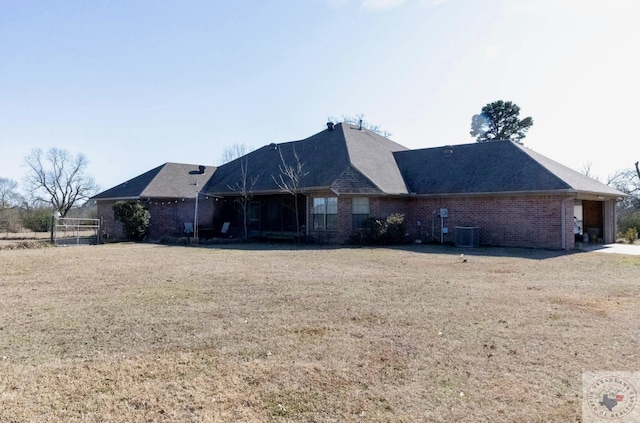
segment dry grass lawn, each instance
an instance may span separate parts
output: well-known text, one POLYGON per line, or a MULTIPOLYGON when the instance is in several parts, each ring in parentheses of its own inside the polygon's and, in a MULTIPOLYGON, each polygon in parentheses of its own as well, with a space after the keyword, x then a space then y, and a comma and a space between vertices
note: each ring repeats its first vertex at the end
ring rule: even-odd
POLYGON ((257 245, 204 248, 133 244, 0 251, 0 421, 7 422, 432 422, 581 422, 581 379, 583 371, 609 370, 640 371, 640 257, 609 254, 500 249, 459 250, 451 247, 414 246, 394 249, 362 248, 293 248, 289 246, 257 245))

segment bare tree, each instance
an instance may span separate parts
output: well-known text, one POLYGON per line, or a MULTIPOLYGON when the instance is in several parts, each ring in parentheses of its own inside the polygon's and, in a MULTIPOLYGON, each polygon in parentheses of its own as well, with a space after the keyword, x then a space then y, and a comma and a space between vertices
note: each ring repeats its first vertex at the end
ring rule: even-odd
POLYGON ((304 171, 304 164, 300 159, 294 146, 293 149, 294 164, 288 164, 284 157, 281 149, 279 149, 281 163, 279 166, 280 173, 277 178, 272 174, 272 178, 281 191, 292 195, 294 200, 295 226, 296 239, 298 239, 298 235, 300 230, 298 196, 302 192, 301 185, 301 179, 309 173, 309 172, 304 171))
POLYGON ((28 170, 25 180, 26 189, 29 193, 32 200, 36 202, 49 204, 64 217, 74 205, 87 199, 97 191, 98 187, 93 178, 86 173, 88 162, 84 155, 79 154, 74 157, 67 150, 52 148, 45 153, 40 149, 35 149, 24 159, 28 170))
POLYGON ((589 161, 582 164, 582 166, 581 173, 585 175, 586 176, 591 177, 596 179, 598 179, 593 176, 591 171, 592 169, 592 163, 593 162, 589 161))
POLYGON ((229 185, 228 188, 233 191, 239 193, 239 198, 236 200, 243 216, 243 221, 244 237, 246 241, 248 238, 248 227, 247 222, 249 211, 250 203, 253 197, 253 188, 258 180, 259 176, 249 176, 248 165, 248 159, 246 158, 241 161, 241 172, 240 181, 237 181, 234 186, 229 185))
POLYGON ((248 146, 243 143, 236 143, 231 146, 225 147, 219 161, 220 165, 228 163, 234 160, 243 156, 253 149, 249 146, 248 146))
MULTIPOLYGON (((379 126, 364 120, 364 114, 358 114, 354 116, 342 116, 342 122, 353 125, 361 125, 363 128, 382 136, 388 138, 392 136, 392 133, 383 129, 379 126)), ((329 117, 328 120, 330 122, 337 122, 340 120, 334 117, 329 117)))
POLYGON ((637 162, 639 161, 635 162, 635 165, 636 173, 638 177, 639 180, 640 178, 640 173, 639 162, 637 162))
POLYGON ((9 208, 13 207, 17 205, 21 202, 21 197, 17 191, 18 183, 13 180, 8 178, 0 177, 0 210, 9 208))
POLYGON ((606 184, 615 188, 624 193, 630 196, 625 198, 619 203, 621 210, 627 210, 627 211, 635 209, 640 206, 640 178, 637 169, 628 168, 623 170, 617 170, 612 174, 608 175, 606 184))
MULTIPOLYGON (((630 168, 625 170, 616 170, 613 174, 608 174, 606 180, 605 184, 611 186, 616 187, 626 185, 634 176, 630 168)), ((594 179, 598 180, 597 178, 594 179)))

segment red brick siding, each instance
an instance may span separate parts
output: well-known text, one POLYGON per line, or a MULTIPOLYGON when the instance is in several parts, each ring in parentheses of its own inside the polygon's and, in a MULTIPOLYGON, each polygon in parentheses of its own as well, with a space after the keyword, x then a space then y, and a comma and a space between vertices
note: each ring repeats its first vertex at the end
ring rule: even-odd
POLYGON ((115 240, 123 237, 121 224, 119 222, 115 222, 113 208, 114 201, 106 201, 102 200, 97 202, 97 215, 101 222, 101 236, 107 240, 115 240))
MULTIPOLYGON (((431 239, 440 240, 440 218, 432 212, 438 213, 441 208, 447 208, 449 217, 444 219, 445 226, 449 228, 449 233, 444 235, 444 242, 455 243, 455 226, 478 226, 480 230, 480 243, 484 245, 507 246, 519 246, 558 249, 564 248, 574 249, 573 226, 573 198, 546 195, 548 196, 504 196, 468 198, 370 197, 370 216, 383 218, 393 213, 402 213, 411 239, 421 238, 427 242, 431 239), (419 231, 417 224, 418 219, 422 224, 419 231), (562 220, 564 206, 564 225, 562 220)), ((156 240, 164 235, 179 236, 183 235, 184 222, 193 222, 195 200, 175 201, 175 200, 145 202, 151 214, 151 226, 149 239, 156 240)), ((308 195, 308 209, 309 234, 319 243, 343 243, 349 239, 352 233, 352 196, 338 196, 338 229, 331 231, 314 231, 312 227, 312 203, 314 197, 336 197, 332 191, 308 195)), ((98 201, 98 216, 103 220, 103 232, 116 239, 122 236, 120 224, 113 220, 112 202, 98 201)), ((199 200, 199 226, 210 226, 213 220, 214 200, 199 200)))
MULTIPOLYGON (((147 238, 149 240, 158 240, 163 236, 184 236, 184 222, 194 222, 195 206, 195 199, 172 200, 156 200, 141 203, 149 210, 151 217, 149 231, 147 238)), ((114 240, 123 238, 122 226, 120 222, 116 222, 114 218, 113 207, 113 201, 98 201, 98 216, 102 221, 102 226, 101 230, 104 236, 114 240)), ((214 201, 211 199, 200 199, 198 202, 198 220, 200 226, 211 226, 213 218, 213 207, 214 201)))
MULTIPOLYGON (((572 231, 573 199, 566 199, 560 196, 498 196, 493 197, 457 198, 416 198, 370 197, 370 216, 383 218, 393 213, 401 213, 405 215, 405 223, 411 239, 421 238, 426 241, 433 239, 439 242, 441 226, 438 214, 441 208, 448 208, 448 217, 444 219, 444 226, 449 228, 449 233, 443 236, 444 243, 455 243, 455 226, 478 226, 480 230, 480 242, 484 245, 507 246, 517 246, 559 249, 563 248, 563 229, 565 248, 574 248, 572 231), (419 219, 422 224, 420 228, 416 225, 419 219), (562 222, 564 206, 564 229, 562 222)), ((339 196, 338 201, 338 229, 334 231, 309 231, 317 242, 343 243, 352 235, 351 196, 339 196)), ((313 197, 336 196, 330 192, 310 196, 311 203, 313 197)))
POLYGON ((559 249, 563 248, 563 229, 567 248, 573 248, 572 235, 573 199, 565 201, 563 197, 557 196, 510 196, 506 197, 445 198, 435 199, 413 199, 412 211, 407 222, 411 235, 417 237, 417 220, 422 220, 422 237, 440 239, 440 218, 432 213, 439 213, 440 208, 447 208, 449 217, 444 219, 444 226, 449 228, 449 233, 444 235, 444 242, 455 243, 455 226, 478 226, 480 230, 480 243, 485 245, 508 246, 520 246, 559 249), (564 229, 562 224, 564 206, 564 229))
MULTIPOLYGON (((334 231, 315 231, 311 229, 310 234, 317 242, 326 243, 343 243, 349 240, 353 232, 352 223, 352 196, 343 196, 338 196, 338 229, 334 231)), ((400 213, 408 215, 410 208, 410 204, 408 199, 388 197, 369 197, 370 205, 370 216, 384 218, 393 213, 400 213)), ((326 192, 314 194, 309 196, 309 218, 310 226, 312 229, 312 210, 313 198, 320 197, 337 197, 333 192, 326 192)))

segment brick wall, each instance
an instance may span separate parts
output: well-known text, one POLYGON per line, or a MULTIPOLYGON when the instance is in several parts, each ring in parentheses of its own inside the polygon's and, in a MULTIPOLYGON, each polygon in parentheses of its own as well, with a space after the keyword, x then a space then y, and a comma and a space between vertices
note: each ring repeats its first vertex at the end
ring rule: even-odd
MULTIPOLYGON (((438 214, 441 208, 448 208, 448 217, 444 219, 444 224, 450 231, 442 237, 445 243, 455 243, 455 226, 478 226, 480 230, 480 241, 482 245, 531 247, 557 249, 565 248, 574 249, 573 224, 573 198, 547 195, 543 196, 506 196, 463 198, 448 197, 436 198, 419 198, 370 197, 370 216, 383 218, 393 213, 405 214, 405 223, 411 239, 420 238, 424 241, 440 241, 441 220, 438 214), (416 225, 419 219, 421 226, 416 225)), ((193 222, 195 200, 173 200, 155 201, 146 204, 151 214, 150 240, 156 240, 164 235, 183 236, 184 222, 193 222)), ((309 195, 308 211, 309 233, 318 243, 345 243, 352 234, 352 196, 338 196, 338 230, 326 231, 313 231, 312 226, 312 202, 314 197, 335 197, 335 193, 327 192, 309 195)), ((112 201, 98 201, 98 215, 102 220, 104 233, 115 239, 122 237, 120 223, 113 220, 112 201)), ((200 199, 199 204, 199 226, 209 226, 213 223, 214 201, 200 199)))
POLYGON ((563 248, 563 231, 566 248, 574 248, 572 229, 573 209, 573 199, 559 196, 501 196, 495 197, 420 199, 413 199, 407 223, 412 237, 418 237, 418 219, 422 224, 420 231, 423 238, 440 240, 441 222, 439 212, 441 208, 448 208, 448 217, 444 219, 444 226, 449 229, 449 233, 443 236, 445 243, 455 243, 455 226, 478 226, 480 230, 480 241, 482 245, 535 247, 557 249, 563 248))
POLYGON ((101 200, 97 202, 97 216, 101 221, 101 235, 104 241, 115 240, 119 239, 123 237, 122 228, 120 222, 115 222, 113 208, 114 201, 107 201, 101 200))
MULTIPOLYGON (((480 241, 481 245, 531 247, 557 249, 574 247, 573 234, 573 200, 565 197, 545 195, 546 196, 507 196, 460 198, 449 197, 445 198, 410 198, 370 197, 370 216, 383 218, 393 213, 401 213, 405 215, 405 223, 411 239, 421 239, 426 242, 433 240, 440 243, 441 220, 439 214, 441 208, 448 208, 448 217, 444 219, 444 225, 450 231, 441 237, 445 243, 455 243, 455 226, 476 226, 480 228, 480 241)), ((338 201, 338 229, 334 231, 310 231, 316 242, 344 243, 352 235, 351 196, 339 196, 338 201)), ((330 191, 316 196, 335 196, 330 191)))
MULTIPOLYGON (((311 229, 310 234, 318 243, 346 243, 354 232, 352 226, 352 196, 338 196, 338 226, 337 230, 331 231, 315 231, 311 229)), ((410 210, 410 204, 409 199, 393 197, 369 197, 370 204, 370 217, 384 218, 393 213, 402 213, 406 216, 410 210)), ((312 210, 313 198, 318 197, 336 197, 335 193, 328 191, 326 192, 310 195, 309 200, 309 222, 312 223, 312 210)))
MULTIPOLYGON (((158 240, 163 236, 184 236, 184 222, 194 222, 195 206, 195 199, 190 199, 155 200, 141 203, 149 210, 151 217, 147 240, 158 240)), ((98 216, 102 221, 102 235, 108 239, 115 240, 123 238, 122 224, 114 219, 113 207, 114 201, 97 201, 98 216)), ((214 199, 198 199, 198 219, 200 226, 212 226, 214 199)))

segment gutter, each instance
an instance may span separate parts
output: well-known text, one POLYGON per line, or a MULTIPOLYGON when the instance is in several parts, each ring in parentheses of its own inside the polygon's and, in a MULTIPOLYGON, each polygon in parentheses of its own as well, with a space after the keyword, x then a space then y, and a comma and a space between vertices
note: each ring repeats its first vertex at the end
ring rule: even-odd
POLYGON ((139 196, 131 196, 129 197, 119 197, 99 198, 91 198, 88 200, 99 201, 116 201, 135 200, 139 200, 143 199, 139 196))
POLYGON ((420 194, 414 193, 410 194, 411 197, 428 198, 457 197, 467 197, 471 196, 476 197, 505 196, 534 195, 549 195, 578 194, 580 193, 578 191, 571 189, 564 190, 542 191, 510 191, 488 192, 475 192, 453 193, 420 194))

